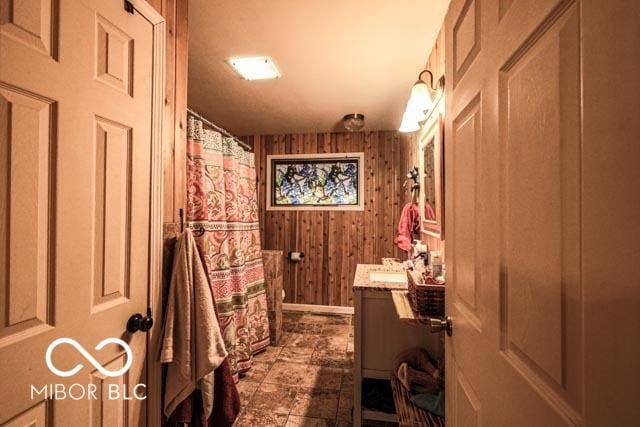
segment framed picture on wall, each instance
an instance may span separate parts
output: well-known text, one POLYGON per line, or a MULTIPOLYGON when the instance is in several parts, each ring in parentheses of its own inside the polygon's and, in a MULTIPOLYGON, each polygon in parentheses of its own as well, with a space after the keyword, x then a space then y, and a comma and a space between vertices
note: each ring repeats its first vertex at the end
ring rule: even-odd
POLYGON ((267 155, 267 181, 266 202, 267 210, 364 210, 364 178, 363 165, 364 153, 334 153, 267 155))

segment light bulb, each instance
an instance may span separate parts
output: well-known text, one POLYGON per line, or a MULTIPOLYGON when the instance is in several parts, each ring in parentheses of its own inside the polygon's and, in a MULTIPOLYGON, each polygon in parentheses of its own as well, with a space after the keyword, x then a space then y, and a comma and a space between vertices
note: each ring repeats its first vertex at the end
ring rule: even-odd
POLYGON ((406 111, 405 110, 399 130, 401 132, 412 132, 416 131, 420 129, 419 120, 416 114, 415 110, 412 110, 409 105, 406 111))
POLYGON ((409 101, 409 105, 412 110, 418 112, 423 116, 419 119, 422 120, 426 117, 427 112, 430 111, 433 106, 433 96, 432 92, 428 86, 424 81, 420 80, 421 81, 416 82, 412 88, 409 101))

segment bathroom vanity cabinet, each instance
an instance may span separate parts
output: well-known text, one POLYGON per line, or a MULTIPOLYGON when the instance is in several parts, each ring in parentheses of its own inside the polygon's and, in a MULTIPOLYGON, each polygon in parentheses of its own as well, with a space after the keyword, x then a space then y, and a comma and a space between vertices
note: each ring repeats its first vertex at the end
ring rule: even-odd
POLYGON ((398 422, 396 415, 370 409, 362 406, 363 390, 362 385, 363 379, 371 378, 390 381, 392 373, 394 359, 398 353, 405 349, 418 346, 426 348, 433 357, 440 357, 443 351, 440 334, 432 334, 424 325, 414 325, 401 321, 397 313, 392 296, 392 291, 407 290, 406 275, 400 263, 388 265, 362 264, 357 265, 353 286, 355 312, 354 327, 354 426, 360 426, 364 420, 372 420, 398 422))

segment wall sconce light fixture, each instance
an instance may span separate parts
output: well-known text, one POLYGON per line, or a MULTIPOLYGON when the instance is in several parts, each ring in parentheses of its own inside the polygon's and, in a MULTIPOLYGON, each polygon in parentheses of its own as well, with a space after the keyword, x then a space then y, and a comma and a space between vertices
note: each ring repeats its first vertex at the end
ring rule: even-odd
POLYGON ((414 84, 411 90, 410 97, 405 110, 399 130, 401 132, 412 132, 420 129, 420 122, 426 119, 430 111, 434 106, 438 90, 442 88, 444 80, 440 79, 438 88, 434 88, 433 83, 433 73, 426 69, 420 72, 418 79, 414 84), (425 73, 429 73, 429 83, 425 82, 422 78, 425 73))

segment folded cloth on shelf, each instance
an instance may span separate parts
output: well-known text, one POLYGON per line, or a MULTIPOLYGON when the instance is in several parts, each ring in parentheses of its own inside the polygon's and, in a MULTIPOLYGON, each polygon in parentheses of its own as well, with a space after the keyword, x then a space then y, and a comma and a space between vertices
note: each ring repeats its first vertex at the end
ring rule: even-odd
POLYGON ((214 370, 220 366, 228 355, 217 319, 210 287, 191 230, 187 228, 177 241, 163 329, 160 361, 167 364, 166 380, 164 395, 164 413, 168 418, 182 401, 191 395, 196 388, 200 390, 205 418, 212 414, 214 398, 214 370))
POLYGON ((411 392, 428 392, 437 393, 442 387, 442 379, 440 374, 440 370, 435 367, 426 349, 419 347, 414 347, 397 354, 394 364, 394 369, 399 380, 406 389, 411 392))
POLYGON ((440 382, 436 372, 435 376, 423 371, 417 370, 410 367, 407 363, 402 363, 397 370, 397 376, 402 385, 410 392, 425 393, 434 393, 440 391, 440 382))
POLYGON ((437 395, 426 393, 418 394, 411 396, 410 401, 415 405, 425 410, 441 417, 445 417, 445 395, 444 391, 440 391, 437 395))

